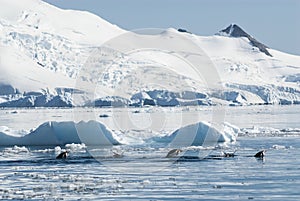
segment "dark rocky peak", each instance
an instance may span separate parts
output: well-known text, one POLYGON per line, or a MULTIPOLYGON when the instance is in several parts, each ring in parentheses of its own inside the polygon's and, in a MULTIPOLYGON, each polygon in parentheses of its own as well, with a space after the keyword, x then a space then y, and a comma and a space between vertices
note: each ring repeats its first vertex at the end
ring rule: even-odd
POLYGON ((231 24, 226 28, 220 31, 217 35, 227 36, 232 37, 244 37, 248 38, 252 46, 257 47, 260 51, 264 53, 268 56, 272 56, 267 49, 268 47, 262 43, 261 43, 254 38, 243 30, 242 28, 235 24, 231 24))
POLYGON ((180 28, 176 30, 179 32, 180 32, 192 34, 192 33, 185 29, 180 28))
POLYGON ((221 30, 220 33, 224 33, 229 36, 234 37, 251 37, 250 35, 245 32, 242 28, 235 24, 233 24, 229 25, 226 29, 221 30))

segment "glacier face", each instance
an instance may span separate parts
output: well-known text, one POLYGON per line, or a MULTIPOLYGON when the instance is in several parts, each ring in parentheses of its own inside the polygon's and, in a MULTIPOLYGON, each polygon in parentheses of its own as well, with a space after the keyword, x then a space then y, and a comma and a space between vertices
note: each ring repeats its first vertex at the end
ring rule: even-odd
POLYGON ((211 105, 222 104, 231 105, 266 104, 300 104, 300 88, 299 84, 300 66, 300 56, 286 54, 269 48, 256 40, 236 25, 232 25, 213 36, 200 36, 187 32, 178 31, 174 29, 163 30, 155 35, 150 33, 128 32, 96 16, 86 12, 65 10, 59 9, 39 0, 25 0, 21 2, 14 0, 1 0, 0 25, 0 107, 55 107, 94 106, 98 107, 113 106, 117 107, 150 105, 164 106, 211 105), (201 50, 201 56, 207 59, 191 67, 186 58, 192 58, 196 53, 197 48, 201 50), (214 87, 212 81, 208 77, 212 72, 218 76, 217 82, 223 87, 214 87), (175 48, 173 52, 164 50, 162 44, 175 48), (131 51, 121 52, 122 47, 131 51), (115 48, 117 43, 119 49, 115 48))

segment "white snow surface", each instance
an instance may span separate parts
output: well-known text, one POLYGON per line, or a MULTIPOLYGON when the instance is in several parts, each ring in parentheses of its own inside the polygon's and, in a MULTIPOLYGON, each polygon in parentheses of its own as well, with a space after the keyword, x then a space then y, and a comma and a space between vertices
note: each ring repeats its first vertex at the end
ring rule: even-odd
MULTIPOLYGON (((40 0, 24 0, 20 1, 16 0, 1 0, 1 24, 5 27, 10 27, 9 31, 13 31, 16 27, 20 34, 28 34, 39 38, 40 37, 49 34, 53 34, 56 36, 69 39, 76 43, 93 44, 102 43, 111 38, 119 34, 123 30, 97 16, 87 12, 71 10, 63 10, 46 3, 40 0)), ((47 41, 43 41, 45 46, 47 41)), ((17 34, 19 33, 11 32, 17 34)), ((51 45, 51 43, 47 45, 51 45)))
POLYGON ((87 12, 59 9, 40 0, 0 0, 0 107, 59 107, 82 106, 107 106, 107 102, 103 101, 109 99, 112 106, 140 106, 148 104, 162 106, 195 105, 211 105, 220 104, 233 105, 266 104, 300 104, 300 56, 287 54, 273 49, 268 49, 272 56, 268 56, 252 45, 248 39, 243 37, 230 37, 225 35, 203 36, 187 33, 182 33, 170 28, 157 35, 144 35, 126 31, 106 21, 100 17, 87 12), (195 54, 201 55, 205 59, 192 68, 183 57, 163 50, 164 44, 173 47, 175 52, 181 50, 180 54, 189 57, 195 54), (104 44, 118 44, 120 49, 125 48, 133 48, 132 52, 125 54, 100 47, 104 44), (197 72, 212 72, 217 71, 219 78, 216 82, 224 87, 213 87, 208 74, 197 75, 197 72), (146 48, 135 50, 136 44, 140 44, 146 48), (155 97, 151 97, 154 91, 159 92, 155 97), (93 68, 95 56, 97 68, 93 68), (204 94, 199 99, 199 94, 204 94))

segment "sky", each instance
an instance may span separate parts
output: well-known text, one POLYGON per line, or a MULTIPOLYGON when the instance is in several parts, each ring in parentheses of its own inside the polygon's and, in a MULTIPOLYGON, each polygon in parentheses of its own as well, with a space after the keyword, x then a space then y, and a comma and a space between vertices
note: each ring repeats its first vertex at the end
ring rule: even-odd
POLYGON ((81 10, 91 12, 97 15, 113 24, 115 24, 124 29, 129 30, 144 28, 183 28, 195 34, 205 36, 214 34, 233 23, 237 24, 241 27, 249 34, 258 40, 271 48, 293 54, 300 55, 300 0, 43 0, 60 8, 81 10))

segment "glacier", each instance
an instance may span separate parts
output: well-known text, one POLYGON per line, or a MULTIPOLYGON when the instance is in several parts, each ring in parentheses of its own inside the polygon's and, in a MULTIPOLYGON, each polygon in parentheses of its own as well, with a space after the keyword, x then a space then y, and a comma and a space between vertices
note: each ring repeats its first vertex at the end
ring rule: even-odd
POLYGON ((272 104, 300 104, 300 87, 299 83, 300 67, 300 56, 287 54, 273 49, 258 41, 236 24, 232 24, 211 36, 199 36, 184 30, 170 28, 155 35, 128 31, 106 21, 100 17, 87 12, 60 9, 40 0, 25 0, 21 2, 14 0, 1 0, 0 15, 0 107, 125 107, 158 106, 231 105, 230 106, 272 104), (168 44, 173 41, 179 41, 183 49, 182 56, 191 57, 196 46, 204 52, 198 53, 208 58, 210 63, 199 63, 196 68, 200 72, 215 70, 218 75, 221 87, 209 86, 201 76, 195 76, 195 71, 181 59, 175 58, 175 54, 161 50, 140 50, 126 54, 103 46, 114 43, 114 40, 125 47, 132 47, 136 44, 150 41, 153 47, 161 47, 160 44, 168 44))

